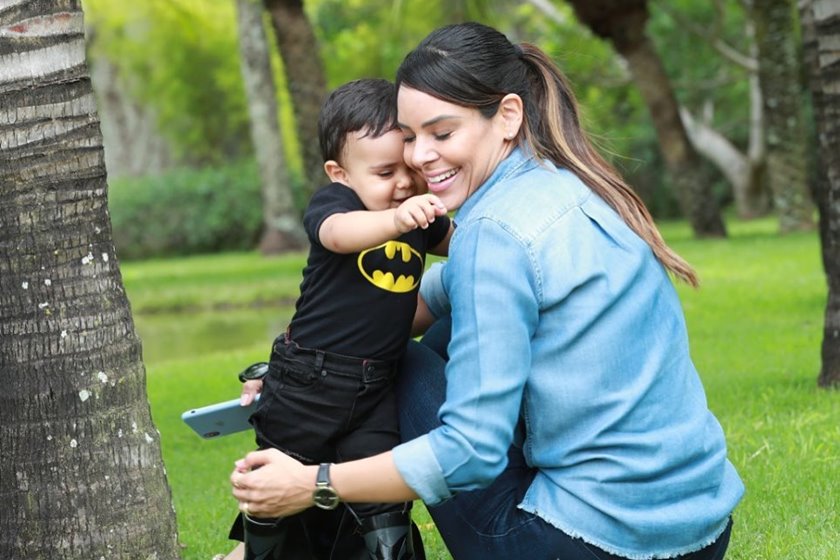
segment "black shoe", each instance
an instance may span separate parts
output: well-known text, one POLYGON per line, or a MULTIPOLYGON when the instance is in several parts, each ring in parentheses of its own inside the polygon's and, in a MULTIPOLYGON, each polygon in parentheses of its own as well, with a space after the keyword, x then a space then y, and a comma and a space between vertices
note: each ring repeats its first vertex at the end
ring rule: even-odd
POLYGON ((290 549, 298 548, 287 544, 289 533, 289 523, 278 519, 256 519, 242 515, 245 528, 245 560, 263 560, 306 559, 310 557, 307 551, 299 554, 290 549))
MULTIPOLYGON (((410 512, 393 512, 380 514, 362 519, 361 530, 371 560, 418 560, 415 550, 410 512)), ((422 552, 422 542, 419 542, 419 547, 422 552)), ((425 558, 424 553, 418 558, 425 558)))

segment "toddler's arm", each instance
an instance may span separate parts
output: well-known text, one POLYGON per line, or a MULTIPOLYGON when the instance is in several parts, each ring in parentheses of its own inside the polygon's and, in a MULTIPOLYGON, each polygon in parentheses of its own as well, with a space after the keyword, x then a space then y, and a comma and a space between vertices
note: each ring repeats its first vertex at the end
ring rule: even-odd
POLYGON ((356 211, 331 215, 323 221, 318 233, 321 244, 326 248, 334 252, 343 254, 357 252, 384 243, 418 227, 425 229, 436 217, 447 213, 445 208, 436 195, 426 194, 412 197, 404 201, 399 207, 380 211, 356 211))

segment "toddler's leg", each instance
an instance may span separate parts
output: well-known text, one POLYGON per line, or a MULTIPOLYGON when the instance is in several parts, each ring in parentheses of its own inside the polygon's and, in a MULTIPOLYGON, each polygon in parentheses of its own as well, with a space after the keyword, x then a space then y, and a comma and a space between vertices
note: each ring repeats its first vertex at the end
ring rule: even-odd
POLYGON ((245 552, 244 560, 278 560, 289 557, 286 545, 288 534, 288 523, 284 523, 279 519, 254 519, 243 515, 245 552))
POLYGON ((417 529, 411 522, 409 504, 406 504, 403 511, 380 513, 361 519, 361 529, 367 548, 370 560, 425 560, 425 553, 417 529))

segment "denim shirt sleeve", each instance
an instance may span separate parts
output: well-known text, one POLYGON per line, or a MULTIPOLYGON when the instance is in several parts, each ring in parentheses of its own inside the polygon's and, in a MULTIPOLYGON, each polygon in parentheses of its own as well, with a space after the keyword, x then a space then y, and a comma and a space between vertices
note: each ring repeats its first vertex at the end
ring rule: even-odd
POLYGON ((443 271, 445 267, 445 261, 433 263, 424 274, 421 281, 420 292, 430 311, 435 318, 439 318, 450 313, 450 306, 448 297, 443 282, 443 271))
POLYGON ((451 259, 442 271, 451 304, 453 335, 448 349, 450 358, 446 368, 447 388, 446 399, 439 413, 443 425, 424 436, 394 449, 396 466, 406 481, 426 503, 433 505, 446 499, 456 492, 486 487, 500 474, 507 464, 507 451, 512 441, 531 364, 531 338, 536 329, 539 313, 539 277, 527 247, 492 219, 484 218, 459 228, 457 241, 451 248, 451 259))

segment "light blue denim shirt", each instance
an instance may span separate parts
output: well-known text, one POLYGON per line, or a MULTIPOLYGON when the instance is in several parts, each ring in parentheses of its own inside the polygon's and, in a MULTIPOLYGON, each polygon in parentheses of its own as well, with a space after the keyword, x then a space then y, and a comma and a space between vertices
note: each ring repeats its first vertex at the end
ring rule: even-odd
POLYGON ((516 149, 459 210, 448 262, 424 277, 423 295, 435 315, 451 309, 452 337, 448 350, 446 401, 439 411, 442 427, 394 449, 395 464, 403 477, 428 505, 438 504, 458 492, 485 487, 504 469, 518 419, 525 420, 524 455, 539 471, 519 507, 537 515, 568 534, 627 558, 666 558, 694 551, 717 539, 745 488, 727 457, 722 428, 707 407, 704 391, 691 359, 683 313, 673 284, 647 244, 627 227, 623 220, 572 173, 537 161, 516 149))

